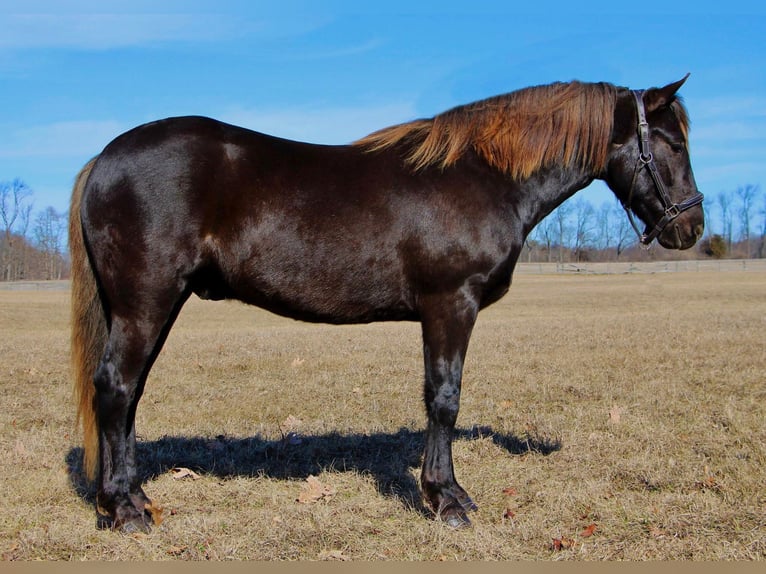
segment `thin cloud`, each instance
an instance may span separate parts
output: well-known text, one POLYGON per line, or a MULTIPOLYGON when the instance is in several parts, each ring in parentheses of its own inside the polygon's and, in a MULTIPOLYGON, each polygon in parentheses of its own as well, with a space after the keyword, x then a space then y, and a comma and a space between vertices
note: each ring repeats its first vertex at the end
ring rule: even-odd
POLYGON ((335 49, 313 51, 311 52, 304 51, 284 58, 286 60, 291 60, 313 61, 344 58, 359 55, 374 50, 384 43, 378 39, 372 39, 363 43, 348 46, 335 49))
POLYGON ((344 144, 360 138, 380 128, 410 120, 415 117, 415 106, 411 103, 403 102, 399 103, 352 107, 299 107, 287 109, 271 109, 257 110, 241 108, 231 109, 221 114, 220 118, 224 121, 280 137, 315 143, 330 144, 344 144))
MULTIPOLYGON (((280 137, 316 143, 333 144, 348 143, 382 127, 414 118, 414 107, 408 103, 343 108, 325 108, 321 107, 265 110, 231 109, 217 116, 223 121, 280 137)), ((134 126, 115 120, 98 121, 67 121, 27 127, 9 132, 0 143, 0 161, 27 158, 74 158, 78 160, 96 155, 115 137, 134 126)))
POLYGON ((191 14, 11 14, 0 16, 0 28, 4 29, 0 37, 0 47, 17 49, 38 48, 53 48, 104 49, 148 45, 161 42, 198 41, 212 41, 231 36, 237 30, 242 34, 242 27, 237 28, 236 23, 231 17, 212 14, 205 15, 191 14))
POLYGON ((0 144, 0 159, 13 159, 39 157, 58 158, 72 158, 96 155, 111 140, 129 127, 115 121, 68 121, 23 128, 7 134, 0 144))
POLYGON ((698 98, 692 103, 688 103, 689 107, 693 109, 693 119, 695 123, 713 119, 724 120, 733 116, 740 116, 744 113, 751 117, 766 118, 766 98, 755 95, 729 95, 712 98, 698 98))
POLYGON ((721 121, 708 123, 697 126, 693 129, 691 138, 693 142, 697 141, 702 142, 718 144, 725 142, 731 143, 738 142, 749 145, 750 141, 764 141, 764 134, 766 131, 766 120, 753 118, 753 121, 721 121))
POLYGON ((734 161, 708 166, 695 167, 695 176, 702 191, 707 195, 713 195, 719 191, 735 189, 740 185, 751 184, 758 184, 762 181, 763 169, 762 164, 756 161, 740 162, 734 161))

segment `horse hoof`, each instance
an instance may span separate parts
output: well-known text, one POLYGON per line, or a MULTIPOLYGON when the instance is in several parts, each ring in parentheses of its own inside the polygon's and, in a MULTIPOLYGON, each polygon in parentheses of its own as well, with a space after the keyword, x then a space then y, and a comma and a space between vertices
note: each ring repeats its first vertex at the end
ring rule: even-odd
POLYGON ((470 520, 464 515, 453 515, 443 518, 443 521, 450 527, 454 529, 459 529, 466 528, 471 526, 470 520))
POLYGON ((151 531, 151 527, 146 522, 142 521, 138 522, 132 521, 124 523, 116 529, 123 534, 129 535, 140 534, 147 534, 151 531))
POLYGON ((140 534, 138 533, 148 534, 152 528, 152 516, 146 513, 142 513, 137 515, 123 516, 116 519, 110 516, 97 513, 96 527, 101 530, 109 530, 127 535, 140 534))

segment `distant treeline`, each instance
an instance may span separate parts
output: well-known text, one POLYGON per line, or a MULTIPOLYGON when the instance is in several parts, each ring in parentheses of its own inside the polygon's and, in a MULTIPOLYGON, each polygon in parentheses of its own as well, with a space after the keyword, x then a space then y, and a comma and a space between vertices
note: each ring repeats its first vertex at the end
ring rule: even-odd
POLYGON ((0 238, 0 280, 6 281, 62 279, 68 277, 68 266, 66 250, 66 239, 67 219, 66 214, 49 207, 35 212, 32 191, 20 178, 12 181, 0 182, 0 222, 2 234, 0 238))
POLYGON ((708 195, 703 205, 706 213, 706 229, 704 238, 692 249, 680 252, 665 250, 657 247, 647 250, 638 245, 636 236, 621 205, 615 200, 606 202, 597 208, 584 198, 576 196, 562 204, 532 231, 525 246, 522 261, 574 262, 581 261, 621 261, 656 259, 730 258, 743 259, 766 257, 766 196, 757 185, 745 185, 734 191, 708 195))

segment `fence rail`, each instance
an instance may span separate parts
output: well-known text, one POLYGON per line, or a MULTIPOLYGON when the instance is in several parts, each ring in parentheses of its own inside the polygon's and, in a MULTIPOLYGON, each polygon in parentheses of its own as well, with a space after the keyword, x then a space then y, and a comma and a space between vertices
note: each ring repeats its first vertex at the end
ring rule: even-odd
MULTIPOLYGON (((535 263, 518 263, 515 270, 517 274, 627 274, 633 273, 642 274, 677 272, 730 272, 734 271, 761 272, 766 272, 766 259, 741 259, 737 260, 694 260, 672 261, 636 262, 615 262, 549 263, 545 262, 535 263)), ((26 281, 0 282, 0 290, 39 291, 69 290, 69 281, 64 280, 59 281, 26 281)))
POLYGON ((70 286, 70 282, 67 280, 53 280, 45 281, 42 280, 38 281, 22 281, 0 282, 0 290, 37 291, 51 291, 68 290, 70 286))
POLYGON ((689 260, 667 261, 630 262, 534 263, 519 263, 516 267, 516 273, 535 274, 575 273, 592 274, 662 273, 673 272, 702 272, 717 271, 721 272, 742 271, 766 272, 766 259, 739 259, 737 260, 689 260))

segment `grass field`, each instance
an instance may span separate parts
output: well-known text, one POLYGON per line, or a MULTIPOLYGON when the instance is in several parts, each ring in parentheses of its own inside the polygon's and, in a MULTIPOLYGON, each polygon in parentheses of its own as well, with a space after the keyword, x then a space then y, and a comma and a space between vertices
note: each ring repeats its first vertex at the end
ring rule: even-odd
POLYGON ((454 455, 458 479, 479 505, 471 528, 454 530, 432 520, 417 491, 424 422, 421 397, 422 363, 418 325, 393 323, 346 327, 301 324, 235 303, 188 302, 151 374, 138 414, 139 452, 146 493, 164 508, 164 522, 147 535, 126 535, 96 530, 91 488, 83 482, 68 372, 68 292, 0 291, 0 434, 3 511, 0 515, 0 551, 4 560, 60 559, 65 560, 317 560, 560 560, 765 559, 766 548, 766 272, 703 272, 647 275, 518 275, 507 297, 481 314, 468 354, 454 455))

